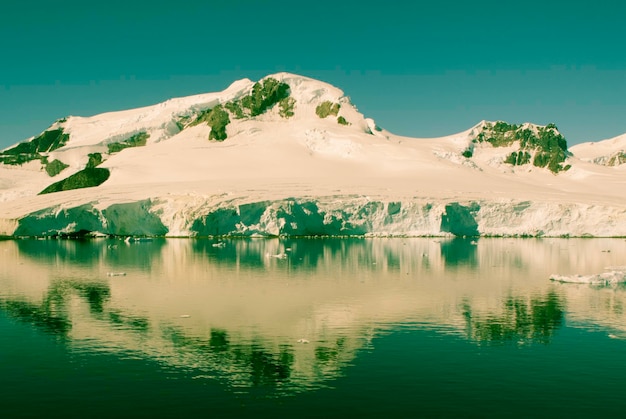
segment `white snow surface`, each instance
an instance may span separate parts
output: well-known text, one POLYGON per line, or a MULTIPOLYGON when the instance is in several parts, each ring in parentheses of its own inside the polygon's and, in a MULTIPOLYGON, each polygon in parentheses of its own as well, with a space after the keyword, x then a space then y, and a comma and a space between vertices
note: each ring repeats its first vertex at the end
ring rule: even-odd
POLYGON ((248 95, 255 83, 246 79, 235 82, 224 91, 168 100, 154 106, 87 117, 70 117, 50 128, 62 128, 71 138, 65 146, 50 153, 49 160, 58 159, 71 166, 52 179, 36 161, 20 166, 0 165, 0 235, 41 236, 87 231, 104 234, 186 236, 221 235, 263 236, 274 235, 357 235, 380 236, 491 235, 503 236, 626 236, 626 174, 623 167, 604 167, 587 160, 589 147, 618 152, 624 141, 577 147, 584 158, 570 157, 571 170, 557 174, 529 165, 513 167, 502 161, 513 148, 494 148, 488 143, 470 144, 484 121, 464 132, 440 138, 413 138, 398 136, 377 127, 374 121, 362 115, 341 90, 323 82, 283 72, 269 76, 288 84, 295 102, 294 117, 281 118, 277 105, 261 116, 244 119, 231 118, 225 142, 207 140, 211 129, 206 123, 180 130, 176 123, 179 117, 248 95), (101 166, 110 170, 110 178, 100 186, 37 196, 45 187, 86 167, 88 153, 101 152, 107 159, 101 166), (106 156, 107 144, 120 141, 140 132, 151 134, 146 145, 106 156), (348 126, 337 124, 337 117, 318 118, 314 108, 326 100, 342 104, 338 115, 350 122, 348 126), (470 160, 462 156, 462 152, 472 144, 475 153, 470 160))

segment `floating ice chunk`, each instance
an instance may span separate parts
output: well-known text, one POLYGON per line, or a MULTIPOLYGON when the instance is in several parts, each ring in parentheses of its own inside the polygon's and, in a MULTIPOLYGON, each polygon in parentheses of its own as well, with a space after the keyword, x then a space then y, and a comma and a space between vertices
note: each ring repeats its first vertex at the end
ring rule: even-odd
POLYGON ((580 283, 598 285, 609 285, 626 282, 626 271, 612 271, 603 273, 590 275, 560 275, 554 274, 550 276, 550 280, 565 283, 580 283))
POLYGON ((125 243, 128 244, 138 242, 143 242, 152 241, 153 239, 149 237, 139 237, 127 236, 124 240, 125 243))
POLYGON ((109 272, 108 271, 107 276, 111 277, 120 276, 126 276, 126 272, 109 272))
POLYGON ((272 254, 267 253, 266 256, 269 257, 280 259, 285 259, 287 258, 287 254, 286 253, 272 254))

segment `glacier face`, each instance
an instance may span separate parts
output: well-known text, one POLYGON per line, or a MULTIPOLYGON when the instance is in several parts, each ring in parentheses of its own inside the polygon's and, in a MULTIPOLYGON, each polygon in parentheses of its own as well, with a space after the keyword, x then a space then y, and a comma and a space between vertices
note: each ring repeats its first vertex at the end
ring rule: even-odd
POLYGON ((216 236, 264 237, 281 236, 463 236, 599 237, 626 236, 626 212, 623 208, 572 203, 555 203, 520 201, 504 201, 436 202, 423 199, 409 199, 394 201, 377 200, 356 196, 332 196, 328 197, 290 198, 240 203, 233 201, 193 207, 175 199, 160 198, 114 204, 102 209, 96 202, 69 208, 53 207, 30 214, 9 225, 15 230, 3 233, 16 236, 55 236, 93 234, 132 236, 174 236, 193 237, 216 236))

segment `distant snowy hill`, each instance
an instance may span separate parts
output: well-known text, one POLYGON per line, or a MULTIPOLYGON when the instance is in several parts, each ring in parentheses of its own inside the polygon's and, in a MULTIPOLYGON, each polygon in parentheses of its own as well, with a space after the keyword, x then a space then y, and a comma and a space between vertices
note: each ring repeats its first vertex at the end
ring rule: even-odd
POLYGON ((626 133, 617 137, 603 141, 582 143, 572 147, 571 150, 576 156, 582 160, 588 161, 597 164, 608 166, 618 166, 626 164, 626 133))
POLYGON ((483 121, 466 131, 445 137, 424 139, 397 136, 377 126, 373 120, 363 116, 341 90, 320 81, 281 72, 255 82, 246 79, 235 82, 224 91, 168 100, 154 106, 87 117, 69 117, 59 120, 41 134, 0 152, 0 236, 45 236, 99 234, 130 236, 216 236, 321 235, 407 236, 448 235, 543 236, 626 236, 626 154, 626 137, 568 148, 557 127, 483 121))

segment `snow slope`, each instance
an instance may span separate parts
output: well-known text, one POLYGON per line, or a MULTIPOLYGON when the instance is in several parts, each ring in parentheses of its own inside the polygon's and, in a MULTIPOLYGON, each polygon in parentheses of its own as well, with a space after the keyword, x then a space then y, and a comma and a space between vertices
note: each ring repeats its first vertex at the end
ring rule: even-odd
POLYGON ((613 138, 597 142, 588 142, 576 145, 571 148, 572 152, 581 159, 587 161, 602 165, 617 166, 626 163, 626 134, 624 134, 613 138))
POLYGON ((515 166, 504 163, 505 156, 516 149, 517 143, 499 149, 487 143, 472 142, 486 122, 449 137, 422 139, 397 136, 375 126, 374 121, 361 115, 341 90, 320 81, 281 72, 267 77, 289 85, 289 95, 294 101, 292 117, 280 116, 280 106, 274 105, 261 115, 237 119, 231 111, 225 141, 208 141, 212 128, 206 123, 188 124, 198 113, 251 95, 256 84, 248 79, 235 82, 224 91, 170 100, 153 106, 87 117, 70 117, 54 124, 50 129, 62 129, 70 138, 64 146, 46 154, 49 162, 56 159, 70 166, 51 179, 38 160, 18 166, 0 164, 0 235, 45 236, 81 232, 126 235, 204 236, 209 235, 415 235, 626 236, 626 165, 610 167, 595 164, 582 152, 568 158, 571 169, 557 174, 530 164, 515 166), (100 186, 38 195, 48 185, 85 169, 91 153, 100 153, 105 159, 98 167, 110 170, 110 178, 100 186), (109 146, 141 133, 149 134, 146 145, 109 153, 109 146), (325 101, 340 105, 337 115, 318 116, 315 109, 325 101), (470 159, 462 154, 470 146, 474 152, 470 159), (340 116, 348 125, 337 123, 340 116))

